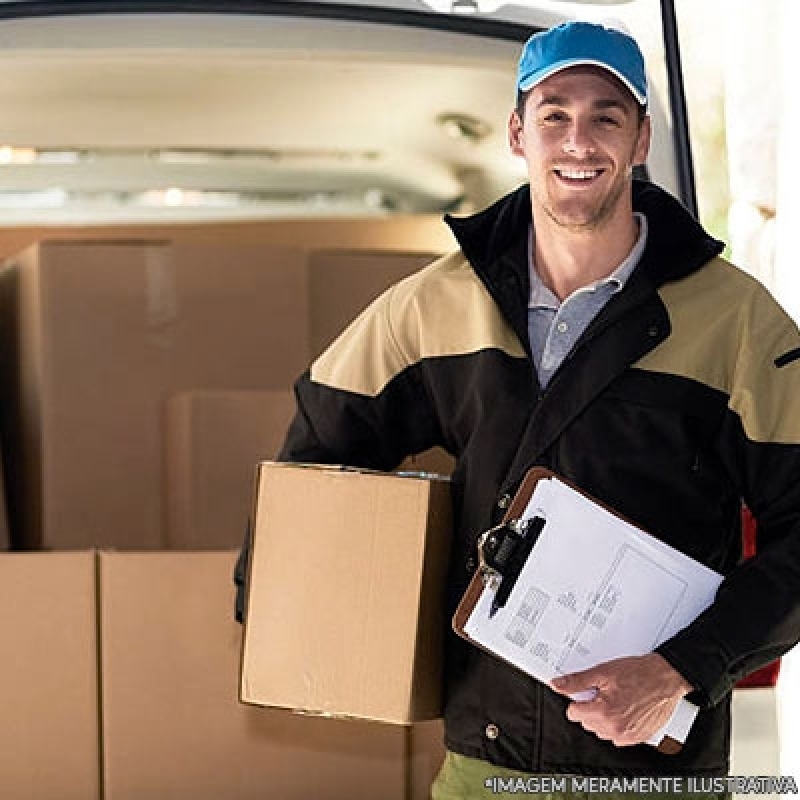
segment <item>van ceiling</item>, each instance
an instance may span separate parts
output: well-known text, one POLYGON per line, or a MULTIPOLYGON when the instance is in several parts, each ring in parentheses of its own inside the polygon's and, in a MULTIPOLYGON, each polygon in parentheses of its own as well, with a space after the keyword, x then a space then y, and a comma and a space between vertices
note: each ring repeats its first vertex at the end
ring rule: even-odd
POLYGON ((0 23, 0 159, 0 215, 8 225, 22 221, 92 221, 195 216, 223 217, 286 214, 415 212, 477 206, 520 181, 520 167, 507 153, 506 123, 514 98, 514 74, 518 49, 516 42, 434 30, 304 18, 178 14, 169 15, 110 15, 11 20, 0 23), (170 189, 198 198, 205 189, 217 205, 148 204, 143 195, 170 189))

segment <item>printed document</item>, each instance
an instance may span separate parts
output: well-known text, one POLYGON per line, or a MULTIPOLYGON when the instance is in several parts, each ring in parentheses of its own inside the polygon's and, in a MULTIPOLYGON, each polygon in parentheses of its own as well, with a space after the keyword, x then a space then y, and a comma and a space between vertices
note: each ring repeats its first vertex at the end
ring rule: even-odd
MULTIPOLYGON (((621 519, 554 476, 538 482, 522 518, 542 517, 546 523, 505 605, 489 616, 496 587, 487 585, 463 629, 471 639, 544 683, 559 675, 580 671, 615 658, 647 654, 695 619, 712 602, 723 576, 621 519)), ((677 707, 671 722, 650 741, 658 745, 664 733, 683 743, 698 709, 684 699, 677 707)))

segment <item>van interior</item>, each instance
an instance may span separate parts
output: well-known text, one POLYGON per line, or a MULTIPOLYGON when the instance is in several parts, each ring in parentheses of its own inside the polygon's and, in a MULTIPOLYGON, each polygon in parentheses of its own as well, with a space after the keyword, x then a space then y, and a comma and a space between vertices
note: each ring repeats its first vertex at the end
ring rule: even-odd
MULTIPOLYGON (((381 798, 423 799, 444 754, 439 720, 396 726, 253 707, 239 703, 240 630, 233 618, 232 569, 252 511, 255 464, 275 457, 293 412, 292 382, 359 312, 386 288, 455 246, 441 215, 475 212, 525 180, 524 168, 508 154, 506 132, 520 43, 533 31, 578 12, 578 2, 545 2, 504 15, 459 13, 458 0, 445 12, 419 2, 375 5, 287 0, 280 3, 7 3, 0 6, 0 406, 0 546, 0 585, 6 608, 0 669, 0 772, 8 796, 86 800, 381 798)), ((669 103, 658 93, 652 107, 658 133, 648 174, 678 193, 669 103)), ((400 469, 449 474, 453 459, 437 450, 410 458, 400 469)))

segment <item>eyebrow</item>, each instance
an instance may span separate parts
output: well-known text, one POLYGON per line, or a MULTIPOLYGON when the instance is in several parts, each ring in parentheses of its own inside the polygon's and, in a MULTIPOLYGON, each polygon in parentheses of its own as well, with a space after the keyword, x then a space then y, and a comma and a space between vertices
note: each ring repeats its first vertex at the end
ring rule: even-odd
MULTIPOLYGON (((593 103, 593 110, 619 109, 627 114, 629 110, 627 106, 622 102, 614 98, 601 98, 593 103)), ((550 105, 565 107, 570 107, 570 100, 564 96, 554 94, 543 96, 536 108, 539 108, 550 105)))

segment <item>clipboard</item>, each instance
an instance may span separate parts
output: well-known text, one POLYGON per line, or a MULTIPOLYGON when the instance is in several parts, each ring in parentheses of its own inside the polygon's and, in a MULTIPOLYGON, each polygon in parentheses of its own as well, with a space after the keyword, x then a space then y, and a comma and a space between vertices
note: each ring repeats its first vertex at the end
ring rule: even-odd
MULTIPOLYGON (((633 528, 647 540, 651 537, 630 521, 553 471, 542 467, 533 467, 526 475, 499 525, 482 534, 478 542, 480 562, 453 616, 452 625, 454 632, 475 646, 536 677, 534 673, 530 672, 474 638, 468 630, 468 624, 488 588, 494 592, 490 617, 494 614, 496 597, 504 582, 506 600, 513 589, 523 565, 523 559, 514 555, 522 551, 525 561, 535 548, 542 525, 522 524, 522 518, 540 481, 553 478, 589 502, 625 525, 633 528), (503 569, 511 569, 504 574, 503 569)), ((684 740, 697 711, 694 705, 682 697, 665 729, 682 731, 679 735, 684 740)), ((662 754, 677 754, 683 746, 680 738, 663 733, 659 742, 649 742, 662 754)))

